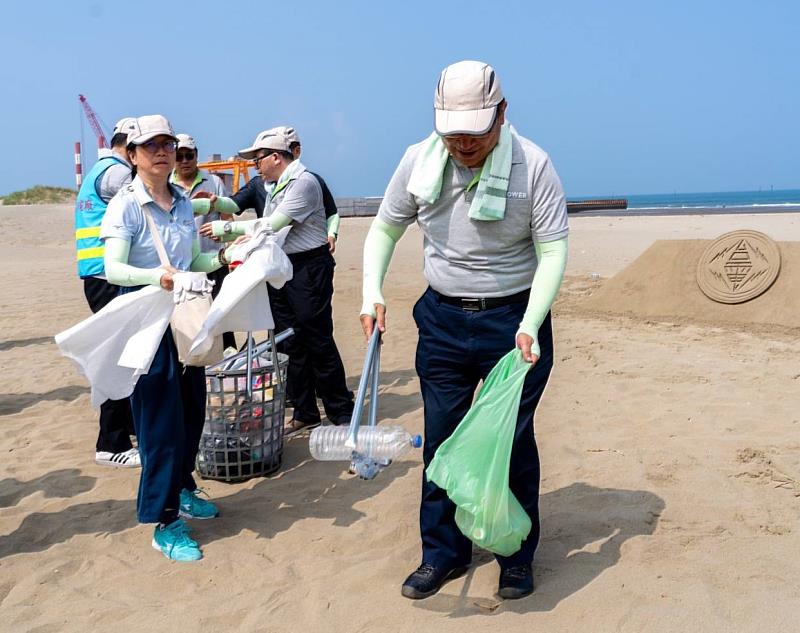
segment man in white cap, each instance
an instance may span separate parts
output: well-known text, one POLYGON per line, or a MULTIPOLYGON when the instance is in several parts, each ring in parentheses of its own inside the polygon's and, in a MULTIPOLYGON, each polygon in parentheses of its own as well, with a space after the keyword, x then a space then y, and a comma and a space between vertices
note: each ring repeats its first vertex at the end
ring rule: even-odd
MULTIPOLYGON (((384 333, 386 305, 381 288, 395 245, 409 224, 417 222, 424 235, 424 273, 430 286, 413 308, 419 334, 416 362, 424 405, 425 431, 424 463, 427 468, 439 446, 451 435, 471 406, 475 389, 502 356, 516 347, 531 366, 524 385, 511 455, 509 486, 532 520, 532 531, 512 556, 496 556, 500 567, 499 596, 510 600, 533 592, 532 562, 539 535, 538 497, 539 485, 539 459, 533 432, 533 416, 554 362, 549 310, 559 288, 566 262, 568 227, 564 191, 547 153, 512 129, 505 119, 506 104, 495 69, 483 62, 465 61, 448 66, 441 74, 435 93, 435 131, 424 141, 408 148, 393 176, 365 242, 362 325, 368 337, 376 326, 384 333)), ((420 518, 423 563, 403 582, 402 595, 416 600, 435 594, 446 580, 463 574, 471 562, 472 544, 459 530, 455 521, 455 507, 444 490, 423 476, 420 518)))
MULTIPOLYGON (((181 188, 189 199, 214 195, 221 197, 227 195, 227 191, 221 177, 198 168, 198 148, 195 140, 190 134, 176 134, 177 144, 175 168, 170 179, 171 183, 181 188)), ((208 214, 195 216, 195 223, 198 231, 203 224, 216 220, 230 220, 233 216, 214 211, 208 214)), ((216 297, 228 272, 228 267, 223 267, 207 275, 215 284, 211 296, 216 297)), ((218 244, 209 238, 201 237, 200 242, 202 251, 217 252, 219 248, 218 244)), ((231 348, 236 349, 237 345, 233 332, 223 332, 223 344, 226 349, 231 348)))
MULTIPOLYGON (((230 198, 236 205, 234 213, 239 214, 248 209, 253 209, 259 219, 264 213, 267 195, 264 179, 260 172, 230 198)), ((334 197, 323 178, 319 175, 311 171, 307 172, 316 178, 321 188, 327 224, 328 243, 331 253, 335 251, 338 234, 340 219, 334 197)), ((258 133, 257 139, 280 132, 288 139, 291 152, 295 160, 299 160, 302 150, 299 136, 295 128, 290 126, 279 126, 258 133)), ((258 166, 255 171, 259 172, 258 166)))
MULTIPOLYGON (((78 274, 83 279, 85 296, 91 310, 96 313, 118 295, 119 287, 106 281, 104 266, 104 247, 100 235, 100 228, 108 203, 115 194, 132 181, 132 170, 126 150, 128 132, 135 122, 135 118, 127 117, 117 121, 111 139, 111 151, 98 160, 86 176, 77 195, 75 210, 75 228, 78 274)), ((141 467, 139 451, 132 446, 130 438, 134 433, 129 399, 109 400, 101 405, 95 461, 102 465, 122 467, 141 467)))
MULTIPOLYGON (((349 423, 353 408, 353 394, 347 387, 343 364, 333 337, 332 305, 334 261, 328 243, 327 224, 322 191, 318 179, 311 174, 292 152, 293 128, 279 127, 259 133, 252 146, 239 151, 240 156, 253 161, 262 181, 261 187, 265 193, 263 219, 240 222, 214 221, 203 226, 199 233, 208 237, 226 238, 251 232, 261 223, 268 222, 274 231, 292 225, 283 247, 293 265, 293 279, 279 290, 269 286, 270 303, 277 331, 293 327, 295 334, 281 345, 289 357, 287 379, 287 399, 292 403, 293 415, 285 430, 289 434, 321 424, 321 418, 316 398, 321 398, 328 420, 336 425, 349 423)), ((222 213, 238 213, 239 207, 235 197, 210 200, 193 200, 195 214, 215 209, 222 213)))

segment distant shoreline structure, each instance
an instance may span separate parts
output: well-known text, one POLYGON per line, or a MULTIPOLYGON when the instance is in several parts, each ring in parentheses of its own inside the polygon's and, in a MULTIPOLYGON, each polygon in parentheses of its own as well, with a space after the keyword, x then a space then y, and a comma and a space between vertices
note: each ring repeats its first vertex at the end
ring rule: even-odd
MULTIPOLYGON (((367 197, 363 198, 337 198, 336 202, 340 217, 366 217, 375 216, 382 201, 382 197, 367 197)), ((567 206, 568 213, 574 213, 586 211, 626 210, 628 204, 625 198, 601 199, 596 199, 568 201, 567 206)))
MULTIPOLYGON (((673 197, 669 204, 653 204, 642 206, 642 198, 652 199, 657 196, 632 196, 628 198, 567 200, 568 213, 577 216, 643 216, 662 215, 667 216, 692 215, 743 214, 778 213, 800 213, 800 195, 797 202, 753 203, 718 202, 714 204, 705 204, 688 201, 682 203, 673 197), (605 206, 608 201, 627 201, 626 207, 620 204, 605 206)), ((370 217, 375 216, 382 201, 382 197, 351 197, 336 199, 340 217, 370 217)))

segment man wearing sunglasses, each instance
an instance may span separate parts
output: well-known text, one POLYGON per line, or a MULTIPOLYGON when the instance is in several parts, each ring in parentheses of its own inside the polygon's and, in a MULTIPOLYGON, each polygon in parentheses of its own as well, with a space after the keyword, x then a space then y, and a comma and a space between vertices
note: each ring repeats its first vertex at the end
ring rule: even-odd
MULTIPOLYGON (((198 168, 198 149, 194 138, 186 134, 177 134, 177 144, 175 168, 169 181, 183 190, 189 199, 211 195, 222 197, 228 195, 224 183, 221 178, 198 168)), ((205 215, 195 215, 195 222, 198 229, 204 224, 216 220, 230 220, 232 216, 223 214, 216 211, 212 211, 205 215)), ((223 267, 207 275, 209 279, 215 282, 211 296, 216 297, 228 272, 227 267, 223 267)), ((217 252, 219 247, 215 241, 201 236, 200 240, 201 250, 217 252)), ((226 349, 237 347, 233 332, 224 332, 223 337, 223 344, 226 349)))
MULTIPOLYGON (((426 469, 440 445, 450 437, 471 406, 476 388, 502 356, 516 347, 531 366, 524 383, 510 459, 509 487, 531 519, 532 529, 518 551, 509 556, 495 555, 500 566, 499 595, 506 599, 520 598, 533 592, 532 562, 539 535, 539 459, 533 431, 533 415, 548 379, 553 361, 550 309, 565 269, 568 226, 564 193, 548 154, 510 127, 505 118, 507 106, 495 71, 487 63, 464 61, 449 66, 441 73, 434 99, 435 131, 425 140, 408 148, 393 176, 365 241, 362 322, 367 337, 375 327, 386 331, 386 305, 381 288, 394 248, 408 225, 417 222, 424 236, 424 271, 429 287, 412 310, 419 332, 416 362, 424 405, 425 442, 423 459, 426 469)), ((464 574, 472 559, 472 543, 460 532, 455 520, 455 506, 445 491, 423 476, 420 518, 422 564, 403 582, 403 596, 417 600, 435 594, 446 580, 464 574)))
MULTIPOLYGON (((84 294, 91 310, 95 312, 100 310, 118 295, 119 287, 106 281, 104 262, 104 247, 100 235, 101 225, 108 203, 119 190, 132 182, 132 168, 126 152, 127 135, 134 122, 134 118, 127 117, 117 121, 111 139, 111 150, 94 165, 83 181, 76 200, 75 218, 78 273, 84 284, 84 294)), ((141 467, 139 451, 132 446, 130 436, 134 434, 129 399, 109 400, 101 404, 95 460, 98 464, 119 467, 141 467)))

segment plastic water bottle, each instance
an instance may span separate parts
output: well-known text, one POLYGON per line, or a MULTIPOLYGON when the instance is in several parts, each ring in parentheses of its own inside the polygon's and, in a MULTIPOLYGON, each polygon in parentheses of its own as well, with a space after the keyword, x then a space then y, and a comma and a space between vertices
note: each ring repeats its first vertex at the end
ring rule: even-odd
POLYGON ((412 448, 418 448, 422 446, 422 439, 420 435, 412 435, 401 426, 363 426, 358 429, 356 449, 348 448, 345 443, 349 435, 349 426, 324 426, 315 428, 311 433, 309 441, 309 446, 312 457, 318 460, 329 461, 339 460, 348 461, 352 459, 354 449, 359 454, 371 457, 376 460, 391 460, 403 454, 412 448))

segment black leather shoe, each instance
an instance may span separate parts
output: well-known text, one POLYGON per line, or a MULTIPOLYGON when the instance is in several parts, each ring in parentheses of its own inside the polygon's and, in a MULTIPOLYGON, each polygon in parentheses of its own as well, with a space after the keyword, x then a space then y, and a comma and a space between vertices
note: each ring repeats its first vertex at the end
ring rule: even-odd
POLYGON ((328 418, 330 423, 335 426, 343 426, 351 424, 351 414, 346 416, 342 416, 335 418, 328 418))
POLYGON ((530 565, 519 566, 502 569, 500 574, 498 595, 504 599, 518 599, 529 595, 533 592, 534 588, 532 569, 530 565))
POLYGON ((449 569, 438 568, 428 563, 423 563, 406 579, 402 586, 401 592, 403 596, 412 599, 423 599, 435 594, 447 580, 456 578, 464 574, 468 570, 466 566, 449 569))

